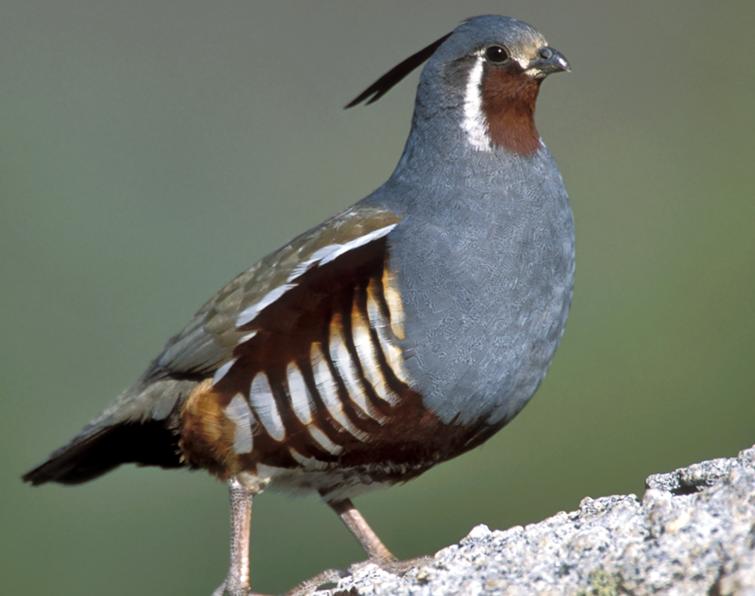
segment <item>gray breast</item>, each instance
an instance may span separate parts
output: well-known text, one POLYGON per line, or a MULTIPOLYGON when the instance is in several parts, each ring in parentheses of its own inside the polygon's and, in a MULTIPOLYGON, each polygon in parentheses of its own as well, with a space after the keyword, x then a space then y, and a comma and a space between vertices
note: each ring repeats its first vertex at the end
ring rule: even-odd
POLYGON ((512 418, 527 403, 543 378, 563 331, 572 294, 574 263, 574 233, 572 216, 563 182, 548 151, 543 147, 534 158, 522 159, 515 157, 489 177, 471 176, 457 185, 403 188, 400 208, 406 217, 390 236, 391 267, 396 269, 406 312, 406 340, 404 346, 407 368, 417 390, 424 396, 425 404, 445 422, 500 424, 512 418))

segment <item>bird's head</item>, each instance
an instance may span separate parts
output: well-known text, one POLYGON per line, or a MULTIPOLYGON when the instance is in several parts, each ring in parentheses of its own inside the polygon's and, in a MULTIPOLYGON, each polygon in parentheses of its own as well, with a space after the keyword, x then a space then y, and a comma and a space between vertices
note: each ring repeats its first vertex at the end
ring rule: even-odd
POLYGON ((466 20, 453 31, 408 58, 392 69, 346 106, 352 106, 362 102, 371 103, 377 100, 419 65, 426 61, 418 88, 414 120, 415 126, 443 128, 452 125, 472 150, 489 152, 500 149, 523 155, 530 155, 539 148, 539 135, 534 123, 535 104, 541 83, 550 74, 570 70, 568 62, 560 52, 549 45, 543 35, 528 24, 514 18, 499 16, 480 16, 466 20))

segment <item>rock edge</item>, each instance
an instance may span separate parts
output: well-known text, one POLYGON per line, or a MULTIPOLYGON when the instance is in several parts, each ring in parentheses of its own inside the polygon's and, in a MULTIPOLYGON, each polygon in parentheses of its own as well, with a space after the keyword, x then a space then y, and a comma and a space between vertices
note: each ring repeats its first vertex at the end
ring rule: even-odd
POLYGON ((370 564, 357 564, 331 588, 311 592, 319 596, 371 595, 508 594, 594 594, 604 596, 615 594, 721 594, 755 595, 755 445, 733 458, 723 458, 697 463, 670 473, 648 476, 641 501, 633 494, 583 499, 577 511, 559 513, 538 523, 493 531, 480 524, 458 543, 442 549, 428 560, 400 576, 370 564))

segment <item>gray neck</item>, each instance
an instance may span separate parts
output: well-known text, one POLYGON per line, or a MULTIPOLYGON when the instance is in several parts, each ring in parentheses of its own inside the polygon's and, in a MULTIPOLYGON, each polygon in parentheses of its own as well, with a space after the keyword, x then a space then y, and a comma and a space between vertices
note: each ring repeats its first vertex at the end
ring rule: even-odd
MULTIPOLYGON (((424 188, 433 183, 449 189, 460 186, 466 188, 478 186, 485 191, 500 184, 504 184, 514 170, 534 168, 539 171, 545 162, 552 163, 552 158, 544 145, 532 155, 520 155, 499 147, 492 146, 489 151, 477 149, 470 143, 468 132, 461 126, 464 119, 463 97, 446 95, 443 102, 434 102, 429 105, 422 102, 421 85, 412 121, 412 127, 401 157, 388 182, 388 186, 395 185, 424 188)), ((442 192, 444 188, 434 188, 434 192, 442 192)))

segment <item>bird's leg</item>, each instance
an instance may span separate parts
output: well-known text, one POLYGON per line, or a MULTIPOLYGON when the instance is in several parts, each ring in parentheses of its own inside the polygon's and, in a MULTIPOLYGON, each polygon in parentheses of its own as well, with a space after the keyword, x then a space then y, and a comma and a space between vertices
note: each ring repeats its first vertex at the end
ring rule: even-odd
MULTIPOLYGON (((382 567, 389 566, 397 561, 395 557, 382 542, 361 514, 348 499, 332 501, 325 498, 326 502, 336 513, 349 530, 356 538, 368 556, 368 562, 375 563, 382 567)), ((290 591, 287 596, 302 596, 318 589, 323 585, 329 583, 334 584, 342 577, 349 575, 347 570, 328 569, 307 580, 303 581, 290 591)), ((353 565, 350 569, 354 569, 353 565)))
POLYGON ((227 577, 223 584, 214 591, 212 596, 247 596, 250 592, 250 537, 253 496, 259 492, 244 485, 235 475, 228 481, 231 511, 230 564, 227 577))
POLYGON ((365 551, 369 559, 377 563, 388 563, 396 561, 396 557, 392 554, 368 524, 366 520, 354 506, 348 498, 340 501, 328 501, 328 505, 333 509, 342 521, 359 542, 362 547, 365 551))
POLYGON ((391 573, 402 575, 410 569, 429 562, 431 557, 423 556, 401 561, 391 553, 368 524, 366 520, 350 501, 346 499, 338 502, 328 502, 346 526, 358 540, 368 556, 368 562, 375 563, 385 570, 391 573))
POLYGON ((324 584, 336 584, 340 578, 345 577, 359 567, 369 563, 375 563, 383 569, 391 573, 402 575, 412 568, 430 561, 431 557, 421 557, 405 561, 399 561, 382 542, 361 514, 348 499, 332 501, 325 498, 326 502, 336 513, 350 531, 357 539, 368 556, 368 560, 351 566, 348 570, 328 569, 307 580, 303 581, 290 591, 286 596, 302 596, 321 588, 324 584))

